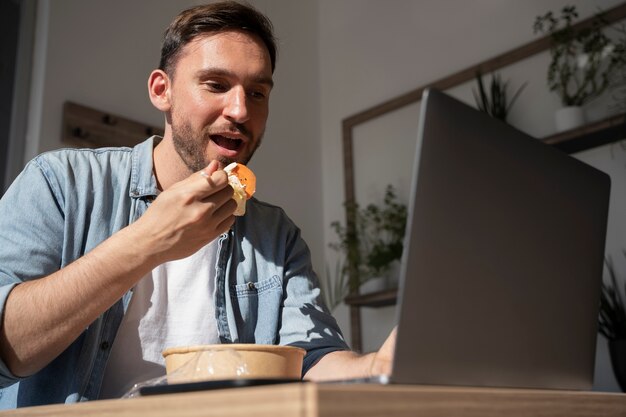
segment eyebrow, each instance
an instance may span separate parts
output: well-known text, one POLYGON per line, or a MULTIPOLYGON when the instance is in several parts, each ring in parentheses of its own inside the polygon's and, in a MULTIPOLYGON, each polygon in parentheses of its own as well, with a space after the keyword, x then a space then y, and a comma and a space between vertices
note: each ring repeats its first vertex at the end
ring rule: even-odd
MULTIPOLYGON (((208 78, 212 76, 217 76, 231 78, 236 78, 237 76, 234 72, 221 68, 205 68, 197 71, 196 75, 198 79, 203 79, 208 78)), ((253 80, 255 83, 267 85, 271 88, 274 86, 273 78, 260 75, 261 76, 254 77, 253 80)))

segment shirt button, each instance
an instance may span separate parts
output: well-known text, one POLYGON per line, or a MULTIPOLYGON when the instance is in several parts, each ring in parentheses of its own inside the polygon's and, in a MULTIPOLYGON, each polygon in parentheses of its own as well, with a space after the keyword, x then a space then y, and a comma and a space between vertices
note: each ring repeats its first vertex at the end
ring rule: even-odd
POLYGON ((247 285, 249 290, 253 290, 255 289, 255 285, 254 282, 248 282, 248 284, 247 285))
POLYGON ((110 345, 108 341, 103 341, 100 346, 101 350, 105 350, 109 349, 110 345))

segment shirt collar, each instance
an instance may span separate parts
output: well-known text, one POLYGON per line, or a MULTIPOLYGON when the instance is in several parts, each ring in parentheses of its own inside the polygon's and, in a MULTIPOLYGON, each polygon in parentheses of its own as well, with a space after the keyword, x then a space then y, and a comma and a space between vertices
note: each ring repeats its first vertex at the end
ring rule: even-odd
POLYGON ((162 138, 155 135, 134 147, 132 153, 131 179, 129 192, 130 198, 140 198, 149 196, 154 197, 158 194, 156 179, 153 172, 153 154, 154 146, 159 143, 162 138))

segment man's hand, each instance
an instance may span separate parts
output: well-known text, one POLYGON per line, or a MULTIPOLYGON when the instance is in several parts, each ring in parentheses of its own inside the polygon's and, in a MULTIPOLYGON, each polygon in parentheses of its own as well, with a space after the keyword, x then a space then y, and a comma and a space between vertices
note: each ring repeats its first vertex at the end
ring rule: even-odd
POLYGON ((146 240, 141 240, 148 245, 145 249, 158 257, 158 264, 168 261, 183 258, 189 256, 230 228, 235 220, 233 213, 236 208, 236 203, 232 198, 233 190, 228 184, 227 174, 222 170, 218 170, 218 162, 212 161, 208 167, 175 184, 160 194, 141 218, 128 228, 146 240))
POLYGON ((367 377, 381 375, 390 375, 396 339, 396 328, 394 328, 386 340, 377 352, 362 355, 349 351, 336 351, 325 355, 306 373, 305 379, 316 381, 367 377))
POLYGON ((369 374, 370 376, 381 375, 390 375, 392 369, 393 357, 395 350, 397 327, 394 327, 390 334, 379 350, 374 355, 371 365, 369 374))

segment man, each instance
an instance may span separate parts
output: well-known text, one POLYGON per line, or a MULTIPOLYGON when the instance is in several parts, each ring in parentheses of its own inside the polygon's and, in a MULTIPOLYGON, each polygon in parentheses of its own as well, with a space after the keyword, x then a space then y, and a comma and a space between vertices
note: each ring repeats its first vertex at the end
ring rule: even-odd
POLYGON ((349 351, 336 324, 321 303, 317 281, 310 264, 309 253, 296 228, 281 209, 252 199, 248 203, 246 215, 234 218, 235 206, 223 167, 231 162, 247 163, 259 145, 266 125, 276 52, 270 21, 255 10, 232 1, 191 8, 181 13, 166 31, 159 68, 150 74, 148 85, 151 102, 166 115, 164 138, 151 138, 134 148, 58 151, 41 155, 30 162, 0 202, 0 296, 2 312, 0 335, 0 381, 3 387, 0 403, 4 408, 61 402, 72 402, 119 396, 133 384, 164 373, 161 351, 171 346, 214 343, 259 343, 301 346, 307 350, 302 374, 309 379, 338 378, 388 372, 393 337, 375 354, 361 356, 349 351))

